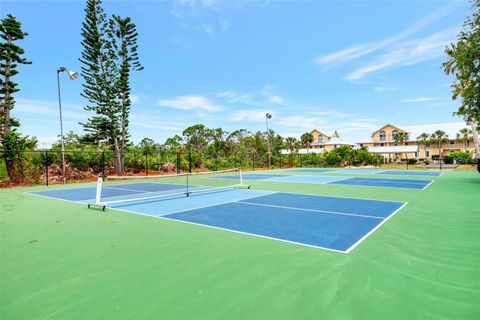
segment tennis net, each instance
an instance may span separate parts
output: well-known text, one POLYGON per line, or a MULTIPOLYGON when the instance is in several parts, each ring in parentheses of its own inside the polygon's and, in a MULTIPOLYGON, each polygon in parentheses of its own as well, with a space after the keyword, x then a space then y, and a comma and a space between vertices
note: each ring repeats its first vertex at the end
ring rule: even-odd
POLYGON ((221 171, 190 173, 165 175, 137 176, 99 176, 97 182, 95 202, 87 204, 89 208, 94 207, 104 209, 109 206, 117 206, 126 203, 149 201, 177 197, 188 197, 194 194, 200 194, 216 192, 241 188, 249 188, 250 186, 244 184, 241 169, 235 168, 221 171))

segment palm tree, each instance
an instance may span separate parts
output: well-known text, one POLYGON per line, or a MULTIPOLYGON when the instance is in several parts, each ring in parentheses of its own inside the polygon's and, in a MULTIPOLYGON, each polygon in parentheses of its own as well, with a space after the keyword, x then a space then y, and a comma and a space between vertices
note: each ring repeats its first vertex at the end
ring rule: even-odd
POLYGON ((296 138, 292 137, 287 137, 285 140, 286 147, 289 152, 289 158, 290 166, 292 166, 292 161, 293 153, 297 151, 298 149, 299 144, 296 138))
POLYGON ((467 144, 472 138, 472 130, 471 130, 467 128, 462 128, 456 135, 456 141, 463 144, 464 150, 466 153, 467 151, 467 144))
MULTIPOLYGON (((408 140, 409 138, 409 134, 407 132, 401 131, 402 132, 398 132, 394 139, 397 144, 401 144, 408 140)), ((405 153, 405 154, 407 161, 407 167, 408 165, 408 160, 407 153, 405 153)))
POLYGON ((301 143, 302 147, 307 149, 307 153, 308 152, 310 148, 312 143, 313 143, 314 139, 313 135, 310 133, 305 133, 301 135, 301 143))
POLYGON ((436 144, 437 148, 439 152, 439 158, 441 164, 442 158, 442 144, 448 142, 448 136, 445 132, 441 130, 438 130, 431 134, 430 139, 432 143, 436 144))
POLYGON ((424 152, 425 158, 427 158, 426 153, 426 146, 429 142, 430 144, 430 136, 426 133, 421 133, 417 138, 417 144, 419 145, 423 145, 424 147, 424 152))

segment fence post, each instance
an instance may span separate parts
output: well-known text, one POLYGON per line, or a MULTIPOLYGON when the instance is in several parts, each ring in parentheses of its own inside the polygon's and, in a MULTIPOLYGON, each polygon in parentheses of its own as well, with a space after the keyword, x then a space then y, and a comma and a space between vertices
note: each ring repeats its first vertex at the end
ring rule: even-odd
POLYGON ((102 172, 102 177, 106 176, 105 175, 105 150, 102 150, 101 164, 102 172))
POLYGON ((176 162, 177 174, 180 174, 180 152, 177 152, 176 155, 176 162))
POLYGON ((193 172, 192 171, 192 155, 190 150, 189 152, 189 173, 193 172))
POLYGON ((46 178, 46 186, 50 185, 49 184, 49 180, 48 173, 49 167, 48 154, 48 150, 45 150, 45 162, 46 178))
POLYGON ((148 178, 148 153, 149 152, 145 151, 145 174, 148 178))

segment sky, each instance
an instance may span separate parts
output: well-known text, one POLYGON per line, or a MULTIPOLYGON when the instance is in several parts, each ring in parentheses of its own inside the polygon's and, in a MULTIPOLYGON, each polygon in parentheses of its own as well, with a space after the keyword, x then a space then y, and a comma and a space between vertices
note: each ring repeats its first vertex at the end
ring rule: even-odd
MULTIPOLYGON (((239 0, 117 1, 103 0, 103 7, 108 15, 130 16, 137 26, 140 60, 145 69, 132 75, 132 105, 130 131, 133 142, 149 137, 160 143, 191 125, 200 123, 212 128, 220 127, 228 131, 244 128, 252 131, 265 130, 265 113, 271 113, 270 128, 285 136, 298 136, 315 128, 329 133, 336 129, 342 138, 352 142, 363 141, 375 130, 388 123, 398 126, 462 121, 451 114, 459 107, 459 102, 451 100, 451 84, 454 78, 445 76, 441 66, 447 58, 444 52, 445 46, 454 41, 471 9, 469 1, 321 1, 247 1, 239 0)), ((60 65, 75 71, 80 71, 81 27, 84 16, 85 1, 44 1, 0 0, 0 18, 12 13, 30 35, 18 43, 26 50, 25 56, 34 63, 19 67, 20 73, 15 80, 20 86, 13 115, 21 120, 20 132, 37 137, 41 148, 57 140, 60 130, 58 108, 56 70, 60 65)), ((81 125, 91 114, 83 109, 87 102, 81 95, 83 78, 71 82, 65 74, 61 74, 61 91, 65 131, 84 132, 81 125)))

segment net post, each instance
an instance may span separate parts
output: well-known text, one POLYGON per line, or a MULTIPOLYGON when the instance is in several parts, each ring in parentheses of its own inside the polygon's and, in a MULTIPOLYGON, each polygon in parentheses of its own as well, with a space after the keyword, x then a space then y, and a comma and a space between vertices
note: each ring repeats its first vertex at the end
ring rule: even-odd
POLYGON ((189 175, 191 175, 187 173, 186 176, 186 195, 188 198, 190 194, 189 191, 189 175))
POLYGON ((243 177, 241 168, 239 169, 240 181, 240 185, 243 185, 243 177))
POLYGON ((97 180, 96 193, 95 204, 98 205, 101 203, 101 197, 103 181, 103 175, 99 175, 97 180))

